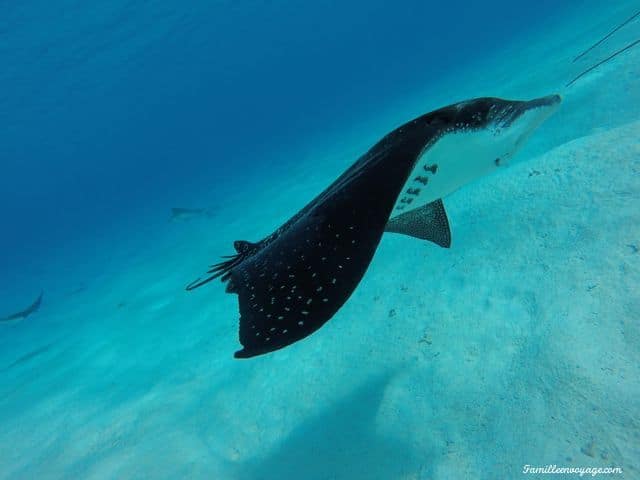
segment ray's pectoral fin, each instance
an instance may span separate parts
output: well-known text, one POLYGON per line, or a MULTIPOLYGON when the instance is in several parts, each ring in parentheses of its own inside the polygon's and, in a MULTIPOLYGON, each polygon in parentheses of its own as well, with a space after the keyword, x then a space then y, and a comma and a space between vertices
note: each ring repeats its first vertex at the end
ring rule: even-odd
POLYGON ((388 222, 385 228, 386 232, 398 233, 430 241, 442 247, 449 248, 451 244, 451 236, 449 223, 442 199, 438 200, 402 214, 395 217, 388 222))

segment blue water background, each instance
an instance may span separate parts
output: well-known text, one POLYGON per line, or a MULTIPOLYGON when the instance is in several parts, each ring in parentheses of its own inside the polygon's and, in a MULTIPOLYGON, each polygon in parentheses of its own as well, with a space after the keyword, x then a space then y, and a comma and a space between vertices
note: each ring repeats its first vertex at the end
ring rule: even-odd
POLYGON ((250 2, 84 2, 58 1, 1 2, 0 33, 0 163, 0 215, 3 233, 0 237, 0 256, 6 284, 33 290, 52 261, 71 269, 108 262, 105 252, 116 242, 142 248, 155 240, 145 225, 163 225, 170 206, 200 206, 204 198, 221 209, 229 192, 241 191, 246 181, 310 158, 317 143, 356 128, 372 118, 378 118, 417 91, 423 91, 440 76, 478 58, 563 14, 562 9, 579 7, 586 2, 529 1, 449 2, 404 1, 250 2))

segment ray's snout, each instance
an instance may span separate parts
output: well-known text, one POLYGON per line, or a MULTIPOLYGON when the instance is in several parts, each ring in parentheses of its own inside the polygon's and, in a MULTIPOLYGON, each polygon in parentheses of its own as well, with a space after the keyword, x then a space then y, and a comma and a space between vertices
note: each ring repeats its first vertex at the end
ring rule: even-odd
POLYGON ((530 130, 534 130, 550 116, 556 112, 562 100, 559 94, 550 95, 531 100, 525 103, 524 117, 529 117, 531 122, 530 130))
POLYGON ((541 97, 527 102, 527 107, 530 108, 557 106, 561 103, 562 99, 559 94, 553 94, 547 96, 541 97))

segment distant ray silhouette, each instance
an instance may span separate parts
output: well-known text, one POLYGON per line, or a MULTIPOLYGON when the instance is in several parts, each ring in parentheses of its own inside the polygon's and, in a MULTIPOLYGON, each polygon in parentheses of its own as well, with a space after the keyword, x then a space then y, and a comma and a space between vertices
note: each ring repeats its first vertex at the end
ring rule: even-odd
POLYGON ((35 312, 40 308, 43 296, 43 292, 41 292, 39 296, 30 306, 23 310, 9 315, 0 319, 0 322, 6 322, 16 320, 24 319, 26 318, 35 312))
POLYGON ((21 356, 5 367, 0 370, 2 372, 9 370, 20 365, 24 364, 37 357, 40 356, 50 350, 54 343, 52 342, 29 352, 21 356))
POLYGON ((192 208, 173 207, 171 210, 170 221, 175 221, 190 220, 195 218, 212 217, 213 213, 212 209, 208 208, 192 208))

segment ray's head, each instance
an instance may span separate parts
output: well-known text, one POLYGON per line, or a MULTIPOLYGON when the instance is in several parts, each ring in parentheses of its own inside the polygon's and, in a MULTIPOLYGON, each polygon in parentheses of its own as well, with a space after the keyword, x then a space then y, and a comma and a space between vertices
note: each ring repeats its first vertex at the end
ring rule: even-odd
POLYGON ((562 101, 560 95, 555 94, 526 101, 515 101, 496 98, 481 98, 456 104, 456 125, 483 131, 491 140, 492 148, 496 149, 493 161, 497 167, 506 164, 522 146, 533 132, 550 116, 556 111, 562 101))

